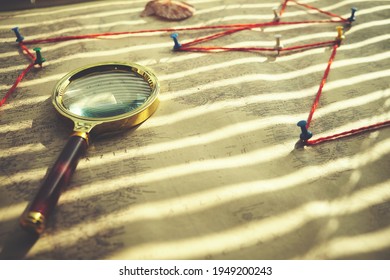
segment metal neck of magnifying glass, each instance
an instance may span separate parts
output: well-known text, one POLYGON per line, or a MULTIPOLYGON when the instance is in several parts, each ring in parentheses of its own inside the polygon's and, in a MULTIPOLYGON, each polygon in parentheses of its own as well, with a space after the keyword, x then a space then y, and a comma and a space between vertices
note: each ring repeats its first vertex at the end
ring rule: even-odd
POLYGON ((86 140, 88 147, 89 145, 89 134, 86 132, 79 131, 75 131, 71 134, 71 138, 73 136, 77 136, 84 139, 85 140, 86 140))

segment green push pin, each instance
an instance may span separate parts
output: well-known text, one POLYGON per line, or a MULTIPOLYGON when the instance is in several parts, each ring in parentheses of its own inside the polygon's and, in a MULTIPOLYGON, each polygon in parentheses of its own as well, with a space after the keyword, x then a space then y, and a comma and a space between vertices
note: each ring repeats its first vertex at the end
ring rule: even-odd
POLYGON ((38 64, 41 66, 42 66, 42 63, 46 61, 42 56, 41 53, 41 48, 37 47, 33 49, 36 53, 36 58, 34 62, 35 65, 38 64))

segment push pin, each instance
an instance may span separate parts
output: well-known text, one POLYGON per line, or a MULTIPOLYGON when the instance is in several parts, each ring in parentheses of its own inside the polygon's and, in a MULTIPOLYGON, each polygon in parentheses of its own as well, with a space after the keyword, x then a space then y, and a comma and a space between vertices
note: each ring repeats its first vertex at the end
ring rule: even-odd
POLYGON ((35 65, 38 64, 41 66, 42 66, 43 62, 47 61, 42 57, 41 52, 41 48, 37 47, 33 49, 36 53, 36 58, 34 62, 35 65))
POLYGON ((174 43, 174 45, 173 49, 176 50, 180 49, 181 48, 181 44, 179 43, 177 37, 178 39, 178 35, 177 33, 173 33, 169 36, 173 39, 174 43))
POLYGON ((358 9, 356 7, 352 7, 351 10, 351 15, 348 19, 348 20, 350 23, 356 20, 355 14, 358 9))
POLYGON ((273 48, 278 51, 278 55, 280 51, 284 47, 283 44, 281 44, 281 39, 282 35, 279 34, 275 35, 276 43, 275 47, 273 48))
POLYGON ((338 37, 337 35, 336 40, 340 41, 339 42, 343 40, 344 38, 345 40, 345 36, 343 34, 343 26, 337 26, 336 29, 338 33, 338 37))
POLYGON ((309 139, 313 136, 312 132, 308 131, 307 126, 307 122, 304 120, 302 120, 297 123, 297 124, 301 129, 300 139, 303 141, 307 141, 309 139))
POLYGON ((281 20, 280 19, 278 12, 278 7, 274 7, 273 9, 274 17, 273 21, 277 22, 281 20))
POLYGON ((15 27, 11 29, 14 31, 14 32, 16 36, 17 37, 16 42, 22 42, 24 39, 24 37, 20 34, 19 29, 18 27, 15 27))

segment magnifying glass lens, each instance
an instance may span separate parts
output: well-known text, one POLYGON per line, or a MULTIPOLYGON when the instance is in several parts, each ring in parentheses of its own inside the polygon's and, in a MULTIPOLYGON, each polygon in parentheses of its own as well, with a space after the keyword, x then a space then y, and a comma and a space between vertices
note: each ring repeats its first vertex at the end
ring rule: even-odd
POLYGON ((134 110, 146 102, 151 95, 151 88, 148 83, 137 73, 127 71, 115 70, 115 71, 92 73, 74 80, 68 85, 62 98, 63 105, 72 113, 81 117, 96 118, 103 118, 116 116, 127 113, 134 110))

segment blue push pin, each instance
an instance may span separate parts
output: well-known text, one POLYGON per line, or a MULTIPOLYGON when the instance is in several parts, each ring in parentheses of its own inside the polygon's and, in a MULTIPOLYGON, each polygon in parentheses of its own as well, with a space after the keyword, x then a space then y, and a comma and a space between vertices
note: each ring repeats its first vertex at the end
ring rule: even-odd
POLYGON ((313 136, 312 132, 308 131, 307 126, 307 122, 304 120, 302 120, 298 122, 297 125, 298 126, 301 128, 302 133, 300 135, 300 139, 304 141, 306 141, 312 137, 313 136))
POLYGON ((176 50, 180 49, 181 48, 181 44, 179 43, 177 37, 178 39, 178 35, 177 33, 173 33, 169 36, 173 39, 174 43, 174 45, 173 49, 176 50))
POLYGON ((14 32, 16 36, 17 37, 16 42, 22 42, 24 39, 24 37, 20 34, 19 29, 18 27, 15 27, 11 29, 14 31, 14 32))
POLYGON ((356 7, 352 7, 351 10, 351 15, 348 19, 349 22, 352 22, 356 20, 355 14, 358 9, 356 7))
POLYGON ((42 63, 46 61, 42 56, 40 50, 41 52, 41 48, 37 47, 33 49, 36 53, 36 58, 34 62, 35 65, 38 64, 41 66, 42 66, 42 63))

